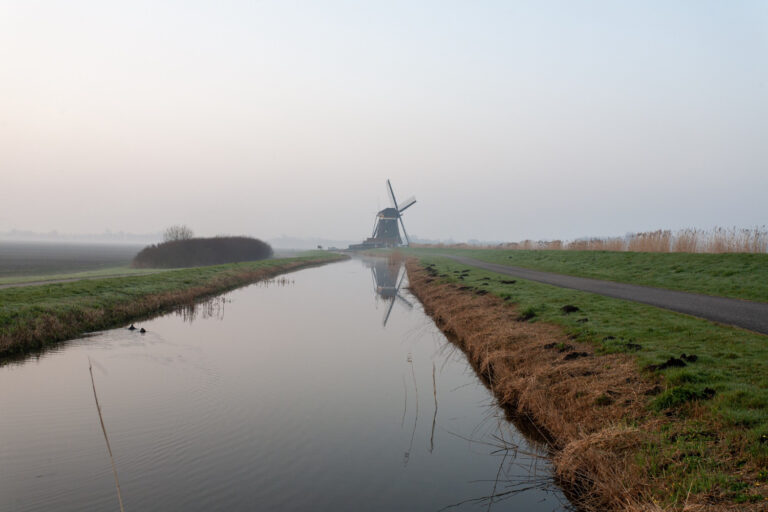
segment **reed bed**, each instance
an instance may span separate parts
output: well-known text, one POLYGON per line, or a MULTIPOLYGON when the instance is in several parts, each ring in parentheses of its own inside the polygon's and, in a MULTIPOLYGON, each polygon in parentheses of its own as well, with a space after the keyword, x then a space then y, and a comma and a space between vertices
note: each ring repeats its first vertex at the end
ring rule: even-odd
POLYGON ((524 240, 520 242, 510 242, 498 244, 472 245, 463 243, 457 244, 411 244, 414 247, 487 249, 536 250, 548 250, 657 252, 667 253, 671 252, 692 253, 768 253, 768 228, 764 225, 752 228, 716 227, 711 229, 687 228, 675 231, 669 230, 660 230, 627 234, 623 237, 601 237, 581 238, 569 241, 558 240, 544 241, 524 240))

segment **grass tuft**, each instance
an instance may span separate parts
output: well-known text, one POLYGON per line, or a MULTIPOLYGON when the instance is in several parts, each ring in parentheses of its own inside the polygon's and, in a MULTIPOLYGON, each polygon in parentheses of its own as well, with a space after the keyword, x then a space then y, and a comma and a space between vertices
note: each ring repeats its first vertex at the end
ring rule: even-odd
POLYGON ((715 396, 715 391, 709 387, 697 388, 690 386, 678 386, 669 389, 660 394, 652 403, 652 407, 658 411, 675 407, 679 407, 689 402, 700 400, 708 400, 715 396))

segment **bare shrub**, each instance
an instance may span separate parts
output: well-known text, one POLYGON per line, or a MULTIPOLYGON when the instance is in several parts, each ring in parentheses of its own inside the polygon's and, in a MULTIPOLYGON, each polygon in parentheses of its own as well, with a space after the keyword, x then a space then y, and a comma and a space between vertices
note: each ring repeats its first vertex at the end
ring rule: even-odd
POLYGON ((194 234, 191 228, 185 225, 174 225, 169 227, 164 231, 163 236, 163 241, 168 242, 182 240, 188 240, 193 238, 194 234))

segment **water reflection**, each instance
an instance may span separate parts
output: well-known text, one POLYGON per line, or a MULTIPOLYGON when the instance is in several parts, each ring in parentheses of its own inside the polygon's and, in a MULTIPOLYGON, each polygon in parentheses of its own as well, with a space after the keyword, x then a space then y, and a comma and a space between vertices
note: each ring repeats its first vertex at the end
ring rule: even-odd
POLYGON ((295 284, 295 280, 286 276, 279 276, 274 278, 266 279, 261 280, 255 283, 256 286, 264 288, 275 287, 284 287, 291 286, 295 284))
POLYGON ((404 297, 400 292, 403 282, 406 278, 406 271, 403 263, 386 258, 370 258, 363 261, 371 270, 376 296, 385 302, 386 307, 382 321, 382 325, 386 326, 396 301, 409 310, 413 308, 413 303, 404 297))
MULTIPOLYGON (((185 322, 191 323, 198 319, 205 320, 209 319, 224 320, 225 305, 232 301, 225 295, 200 300, 190 304, 178 305, 173 312, 185 322)), ((275 278, 259 280, 251 285, 263 288, 276 287, 287 287, 295 284, 294 279, 283 276, 279 276, 275 278)))
POLYGON ((565 509, 564 498, 553 483, 545 449, 539 450, 511 424, 455 344, 449 342, 408 292, 403 268, 380 259, 347 262, 299 271, 290 276, 238 289, 183 311, 142 321, 144 336, 120 328, 75 341, 24 364, 0 369, 0 416, 0 511, 88 512, 115 508, 115 487, 93 401, 87 361, 90 355, 127 510, 284 510, 291 512, 361 508, 375 512, 394 510, 486 510, 494 505, 539 512, 565 509), (376 301, 386 306, 387 329, 381 329, 382 311, 371 306, 371 277, 376 301))
POLYGON ((205 320, 210 319, 224 320, 225 306, 229 301, 226 296, 219 296, 195 303, 178 306, 174 311, 175 315, 182 318, 183 322, 191 323, 200 318, 205 320))

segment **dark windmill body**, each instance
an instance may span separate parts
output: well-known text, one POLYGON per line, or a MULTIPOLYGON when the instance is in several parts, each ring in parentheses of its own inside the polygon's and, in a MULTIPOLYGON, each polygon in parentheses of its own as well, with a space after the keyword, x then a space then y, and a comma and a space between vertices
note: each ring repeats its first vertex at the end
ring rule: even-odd
POLYGON ((409 246, 409 241, 408 236, 404 226, 402 215, 405 210, 417 202, 412 196, 398 205, 390 182, 388 179, 386 183, 387 192, 391 200, 392 206, 379 211, 376 216, 372 235, 362 243, 349 246, 350 250, 354 250, 388 247, 409 246), (400 232, 402 226, 402 237, 400 232))

